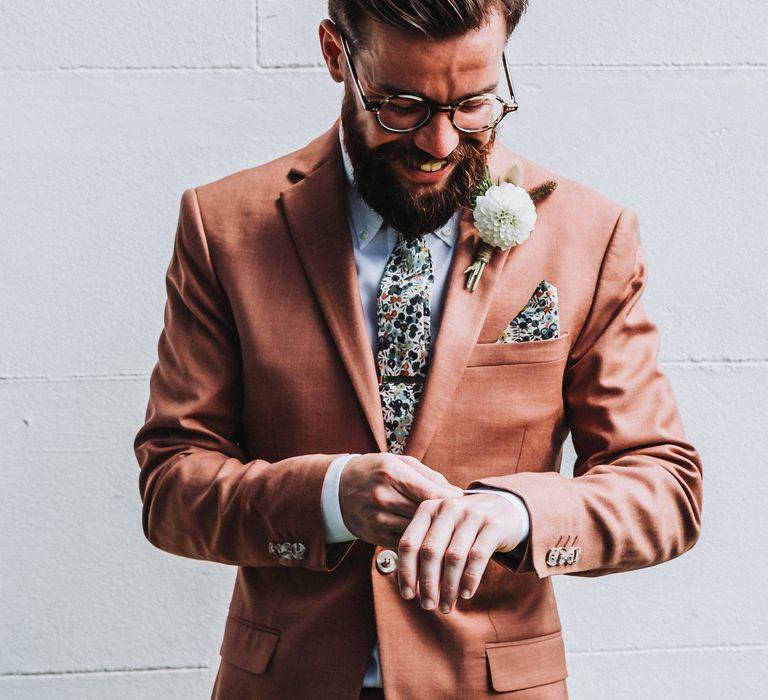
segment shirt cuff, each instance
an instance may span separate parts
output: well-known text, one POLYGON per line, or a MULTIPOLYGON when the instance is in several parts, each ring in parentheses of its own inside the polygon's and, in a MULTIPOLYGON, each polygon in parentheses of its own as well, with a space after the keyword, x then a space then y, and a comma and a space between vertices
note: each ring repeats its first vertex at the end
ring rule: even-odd
POLYGON ((362 456, 358 454, 347 454, 336 458, 331 463, 326 473, 322 489, 321 504, 324 531, 326 544, 333 544, 357 539, 347 528, 343 521, 339 498, 339 487, 341 474, 348 461, 354 457, 362 456))
POLYGON ((507 491, 487 488, 481 489, 473 489, 463 491, 467 494, 480 493, 492 493, 505 498, 515 506, 519 513, 521 518, 521 533, 519 545, 525 542, 529 535, 530 531, 530 517, 525 503, 520 497, 513 493, 507 491))

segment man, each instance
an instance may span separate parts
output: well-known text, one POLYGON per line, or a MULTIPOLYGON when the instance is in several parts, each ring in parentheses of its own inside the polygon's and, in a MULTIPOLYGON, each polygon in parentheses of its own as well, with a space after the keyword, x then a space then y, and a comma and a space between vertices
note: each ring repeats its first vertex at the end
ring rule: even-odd
POLYGON ((136 439, 146 536, 153 544, 172 553, 239 566, 214 693, 215 698, 566 698, 564 650, 550 575, 563 573, 593 576, 650 566, 679 555, 695 544, 700 528, 701 471, 698 453, 686 441, 670 388, 657 363, 657 333, 639 302, 646 275, 635 214, 574 183, 514 156, 494 139, 498 122, 516 107, 502 49, 524 10, 525 0, 331 0, 319 37, 330 76, 346 86, 341 123, 297 153, 184 193, 168 285, 168 302, 146 422, 136 439), (528 240, 492 254, 475 292, 467 289, 465 272, 481 248, 470 207, 488 164, 495 180, 515 171, 528 189, 554 179, 555 192, 537 201, 537 222, 528 240), (573 480, 558 474, 563 442, 570 430, 577 455, 573 480))

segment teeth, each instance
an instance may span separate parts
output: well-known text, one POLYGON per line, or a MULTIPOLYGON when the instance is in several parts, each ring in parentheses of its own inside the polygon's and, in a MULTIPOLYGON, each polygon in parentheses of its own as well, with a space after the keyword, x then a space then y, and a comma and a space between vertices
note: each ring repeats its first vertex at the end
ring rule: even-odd
POLYGON ((445 166, 446 162, 444 159, 439 161, 434 161, 422 164, 419 169, 425 172, 434 172, 440 169, 445 166))

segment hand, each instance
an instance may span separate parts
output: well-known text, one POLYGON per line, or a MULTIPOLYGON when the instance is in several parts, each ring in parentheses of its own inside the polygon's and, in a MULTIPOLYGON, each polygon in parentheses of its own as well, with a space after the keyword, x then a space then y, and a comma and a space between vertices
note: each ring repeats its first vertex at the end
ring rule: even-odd
POLYGON ((462 490, 450 484, 442 474, 431 469, 412 457, 380 453, 372 453, 353 458, 347 463, 342 472, 339 485, 339 500, 343 519, 346 526, 356 537, 371 543, 395 548, 421 502, 430 499, 439 499, 463 496, 462 490))
POLYGON ((474 494, 456 498, 425 501, 420 505, 400 541, 398 575, 401 594, 404 599, 413 599, 418 592, 422 609, 431 610, 439 605, 440 612, 451 613, 459 594, 465 599, 472 597, 476 591, 489 560, 495 552, 510 552, 519 544, 522 527, 521 517, 515 506, 504 498, 491 494, 474 494))

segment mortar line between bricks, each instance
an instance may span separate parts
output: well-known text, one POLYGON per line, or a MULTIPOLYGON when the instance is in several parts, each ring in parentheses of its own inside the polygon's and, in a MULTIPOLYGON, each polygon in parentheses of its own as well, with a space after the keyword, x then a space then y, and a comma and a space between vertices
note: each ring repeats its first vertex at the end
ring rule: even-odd
POLYGON ((724 358, 720 359, 703 358, 699 359, 671 360, 663 360, 659 363, 664 367, 707 367, 718 366, 741 367, 759 367, 768 365, 768 359, 758 358, 724 358))
POLYGON ((768 644, 736 644, 702 645, 671 647, 656 647, 621 649, 575 650, 567 651, 567 655, 575 657, 603 655, 619 656, 624 655, 635 655, 665 653, 713 652, 768 651, 768 644))
MULTIPOLYGON (((52 375, 38 374, 0 375, 0 386, 4 383, 33 383, 54 382, 129 381, 133 379, 149 379, 151 375, 147 372, 112 372, 105 374, 74 374, 52 375)), ((739 359, 718 359, 705 358, 701 359, 677 360, 661 360, 662 367, 700 367, 704 368, 715 367, 768 367, 768 359, 753 358, 739 359)))
MULTIPOLYGON (((125 373, 54 375, 0 375, 0 386, 4 383, 37 383, 79 381, 112 381, 149 380, 151 375, 147 372, 127 372, 125 373)), ((661 367, 688 368, 732 367, 737 368, 768 367, 768 359, 745 358, 747 359, 694 359, 661 361, 661 367)))
MULTIPOLYGON (((575 650, 566 652, 568 656, 577 657, 604 655, 636 655, 662 653, 723 652, 768 651, 768 644, 720 644, 718 645, 705 645, 670 647, 656 647, 624 649, 575 650)), ((34 672, 0 673, 0 681, 24 679, 42 677, 56 677, 89 676, 143 673, 184 672, 209 670, 209 665, 192 665, 190 666, 167 666, 109 669, 98 669, 63 671, 44 671, 34 672)))
POLYGON ((18 672, 0 673, 0 682, 4 681, 35 678, 67 677, 113 675, 126 675, 139 673, 188 672, 192 671, 209 670, 209 665, 193 665, 189 666, 168 666, 106 669, 96 669, 52 671, 18 672))
POLYGON ((139 379, 146 380, 150 379, 150 374, 145 372, 125 373, 95 374, 82 374, 55 376, 37 375, 21 376, 0 376, 0 386, 4 383, 38 383, 57 382, 80 381, 118 381, 139 379))
MULTIPOLYGON (((678 63, 672 62, 661 63, 599 62, 570 63, 532 62, 519 62, 509 61, 509 69, 522 68, 547 68, 571 70, 589 69, 594 70, 655 70, 664 71, 687 70, 710 70, 714 71, 741 70, 751 70, 760 71, 768 68, 768 62, 709 63, 701 62, 688 63, 682 62, 678 63)), ((312 72, 316 71, 325 72, 325 66, 320 63, 295 63, 288 61, 284 63, 260 63, 259 67, 264 72, 276 72, 288 70, 312 72)))
MULTIPOLYGON (((256 47, 256 62, 252 65, 193 66, 189 65, 150 66, 100 66, 96 65, 64 66, 45 68, 31 68, 17 67, 0 69, 0 75, 27 74, 55 74, 122 73, 172 74, 179 73, 278 73, 282 72, 313 73, 325 73, 325 66, 319 63, 304 63, 260 64, 256 47)), ((541 62, 527 63, 510 63, 510 68, 547 68, 559 70, 626 71, 730 71, 734 70, 755 71, 764 71, 768 66, 766 62, 714 63, 576 63, 569 64, 541 62)))

